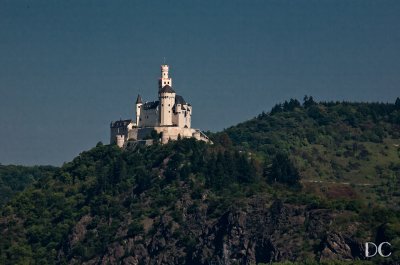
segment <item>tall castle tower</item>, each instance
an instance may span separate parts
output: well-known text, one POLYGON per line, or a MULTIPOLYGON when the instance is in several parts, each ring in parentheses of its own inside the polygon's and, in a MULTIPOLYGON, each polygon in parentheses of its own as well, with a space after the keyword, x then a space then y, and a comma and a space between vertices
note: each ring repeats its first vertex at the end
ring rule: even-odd
POLYGON ((143 105, 142 99, 140 95, 138 95, 136 102, 136 126, 138 127, 140 126, 140 122, 141 118, 140 119, 142 105, 143 105))
POLYGON ((168 85, 172 87, 172 80, 173 79, 169 78, 169 66, 164 64, 165 65, 161 65, 161 78, 159 80, 159 90, 165 86, 166 85, 168 85))
POLYGON ((172 79, 168 76, 169 65, 161 65, 161 77, 159 81, 159 100, 161 105, 160 108, 160 126, 173 126, 172 116, 173 118, 173 107, 175 104, 175 98, 176 94, 172 87, 172 79))

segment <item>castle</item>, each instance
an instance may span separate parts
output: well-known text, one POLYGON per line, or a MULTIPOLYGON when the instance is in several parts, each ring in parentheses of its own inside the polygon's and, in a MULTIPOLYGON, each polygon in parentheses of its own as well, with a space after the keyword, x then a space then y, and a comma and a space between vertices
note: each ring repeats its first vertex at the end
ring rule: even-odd
POLYGON ((172 78, 169 77, 169 65, 161 65, 161 77, 158 86, 158 101, 144 102, 139 94, 136 101, 136 116, 135 120, 130 119, 111 122, 110 127, 111 132, 110 139, 110 144, 116 144, 121 148, 129 141, 143 141, 150 138, 156 132, 160 137, 161 143, 166 143, 170 140, 176 140, 179 138, 192 138, 208 142, 210 141, 207 136, 198 129, 191 128, 191 124, 192 106, 184 100, 184 98, 176 93, 172 87, 172 78))

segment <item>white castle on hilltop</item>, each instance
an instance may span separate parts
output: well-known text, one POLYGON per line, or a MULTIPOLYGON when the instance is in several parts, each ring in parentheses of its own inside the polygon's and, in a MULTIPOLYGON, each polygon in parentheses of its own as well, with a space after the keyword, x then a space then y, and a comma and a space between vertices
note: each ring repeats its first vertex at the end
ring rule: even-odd
POLYGON ((182 96, 176 94, 172 87, 172 80, 168 75, 169 65, 161 65, 161 77, 159 80, 158 101, 147 102, 143 103, 141 96, 139 94, 136 101, 136 120, 122 120, 111 122, 110 127, 111 130, 110 143, 115 144, 122 148, 128 141, 141 141, 149 138, 154 130, 161 137, 161 143, 166 143, 170 140, 176 140, 179 138, 188 138, 192 137, 204 141, 209 142, 208 137, 198 129, 192 129, 191 124, 192 106, 184 100, 182 96))

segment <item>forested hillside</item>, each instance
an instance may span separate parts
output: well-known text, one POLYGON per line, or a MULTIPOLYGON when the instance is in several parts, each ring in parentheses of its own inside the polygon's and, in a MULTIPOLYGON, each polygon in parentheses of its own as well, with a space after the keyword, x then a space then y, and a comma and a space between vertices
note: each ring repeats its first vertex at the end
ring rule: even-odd
POLYGON ((400 139, 400 99, 397 99, 395 104, 381 103, 323 102, 317 104, 311 97, 305 97, 303 104, 293 99, 273 107, 270 113, 263 113, 253 119, 229 128, 215 135, 219 142, 228 142, 238 150, 250 152, 268 164, 272 162, 276 155, 282 152, 289 154, 301 176, 303 185, 322 196, 334 197, 341 196, 361 197, 362 200, 385 206, 390 203, 392 207, 398 206, 400 202, 400 139))
POLYGON ((398 207, 400 176, 400 99, 395 104, 377 103, 316 102, 307 96, 303 103, 293 100, 277 105, 269 112, 218 133, 210 133, 213 145, 188 139, 150 146, 132 145, 123 150, 113 146, 99 144, 93 149, 83 153, 56 171, 44 174, 23 191, 19 193, 3 207, 0 219, 0 264, 258 264, 274 262, 293 262, 297 264, 392 264, 400 259, 400 212, 398 207), (362 244, 367 241, 379 242, 388 241, 393 245, 391 258, 365 260, 362 244))
POLYGON ((35 166, 31 167, 8 165, 10 166, 0 165, 0 208, 12 197, 18 192, 23 190, 32 183, 41 177, 54 172, 57 168, 50 166, 35 166))

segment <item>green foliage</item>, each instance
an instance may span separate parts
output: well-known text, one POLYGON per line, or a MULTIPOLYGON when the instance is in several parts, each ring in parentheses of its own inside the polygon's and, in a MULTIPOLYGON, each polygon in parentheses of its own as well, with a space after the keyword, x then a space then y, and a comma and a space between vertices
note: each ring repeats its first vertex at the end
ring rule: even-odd
POLYGON ((129 225, 127 234, 130 238, 131 237, 135 236, 143 232, 143 225, 139 222, 141 221, 134 221, 129 225))
POLYGON ((50 175, 58 169, 56 167, 48 166, 38 166, 28 167, 11 165, 7 166, 0 164, 0 207, 13 197, 16 193, 21 191, 31 184, 35 182, 40 178, 50 175))
POLYGON ((381 103, 368 103, 328 102, 316 103, 313 98, 305 96, 303 108, 293 99, 283 104, 279 104, 272 108, 271 113, 263 113, 253 119, 229 128, 223 132, 211 136, 219 143, 222 136, 230 140, 234 146, 260 152, 267 156, 282 151, 282 149, 289 151, 289 148, 300 147, 308 143, 303 140, 309 135, 312 136, 311 141, 317 144, 326 144, 324 138, 329 136, 336 141, 352 140, 359 141, 376 141, 380 142, 384 137, 391 136, 397 136, 396 124, 391 117, 396 114, 397 108, 395 104, 381 103), (354 130, 353 127, 359 127, 359 130, 354 130))
POLYGON ((300 177, 298 171, 293 164, 286 153, 278 153, 273 160, 271 170, 269 174, 268 178, 270 182, 278 182, 282 183, 287 184, 290 186, 295 186, 299 185, 300 177))
MULTIPOLYGON (((400 109, 397 104, 329 102, 317 104, 312 97, 305 97, 303 105, 293 99, 277 105, 268 113, 264 113, 251 120, 210 136, 213 141, 213 145, 191 139, 182 139, 163 145, 133 146, 123 150, 117 147, 100 144, 59 168, 36 167, 32 168, 0 166, 0 187, 5 195, 0 203, 9 202, 1 209, 0 224, 0 264, 64 264, 74 259, 77 264, 105 254, 109 246, 131 240, 148 241, 159 232, 160 225, 169 232, 173 229, 178 243, 191 253, 198 242, 196 237, 188 232, 187 220, 201 214, 212 220, 220 218, 229 210, 241 209, 250 210, 249 203, 256 198, 263 198, 269 202, 278 199, 287 204, 298 204, 311 209, 329 209, 338 213, 345 213, 361 224, 357 235, 380 234, 395 244, 397 250, 400 235, 398 211, 392 209, 400 181, 399 147, 394 147, 400 136, 398 130, 400 109), (351 182, 346 191, 359 189, 358 193, 340 197, 339 187, 324 187, 320 189, 300 190, 301 186, 308 188, 306 180, 321 180, 317 186, 321 183, 351 182), (360 180, 369 182, 359 188, 355 184, 360 180), (374 197, 369 201, 363 200, 363 194, 374 197), (328 194, 332 190, 337 193, 328 194)), ((318 264, 313 261, 303 263, 276 263, 281 264, 318 264)), ((347 264, 334 261, 320 264, 347 264)), ((154 134, 150 137, 156 139, 160 136, 154 134)), ((333 220, 337 226, 341 223, 333 220)))

